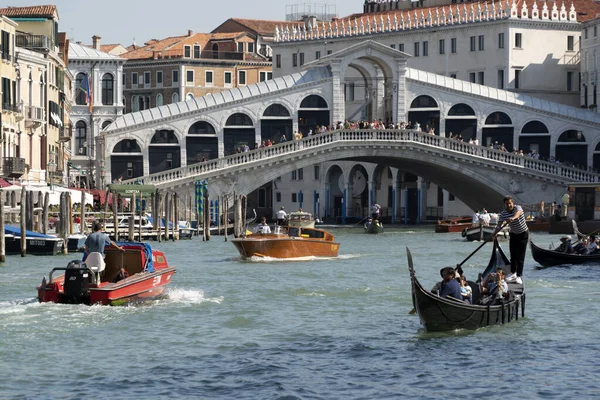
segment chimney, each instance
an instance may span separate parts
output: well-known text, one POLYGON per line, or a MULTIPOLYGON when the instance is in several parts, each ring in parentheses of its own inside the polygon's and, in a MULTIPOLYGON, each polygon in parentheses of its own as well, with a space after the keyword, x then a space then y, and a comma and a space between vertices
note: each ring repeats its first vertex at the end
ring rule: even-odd
POLYGON ((93 41, 93 48, 97 50, 100 50, 100 40, 102 38, 96 35, 95 35, 92 37, 93 41))
POLYGON ((194 34, 193 30, 188 30, 188 37, 194 36, 192 35, 194 34))

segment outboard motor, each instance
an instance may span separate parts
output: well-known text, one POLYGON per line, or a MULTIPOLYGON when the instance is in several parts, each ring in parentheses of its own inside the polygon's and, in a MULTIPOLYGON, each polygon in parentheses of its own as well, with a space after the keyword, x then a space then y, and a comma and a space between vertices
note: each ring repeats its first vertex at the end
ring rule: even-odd
POLYGON ((65 273, 64 284, 63 286, 64 292, 62 299, 62 303, 75 304, 89 304, 90 300, 89 286, 90 276, 91 274, 86 265, 79 260, 74 260, 68 263, 65 273))

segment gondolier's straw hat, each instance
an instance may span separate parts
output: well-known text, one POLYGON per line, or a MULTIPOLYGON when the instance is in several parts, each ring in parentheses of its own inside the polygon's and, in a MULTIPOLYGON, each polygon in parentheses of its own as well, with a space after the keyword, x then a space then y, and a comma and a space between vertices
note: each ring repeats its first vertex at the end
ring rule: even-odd
POLYGON ((572 239, 570 235, 566 235, 568 236, 564 236, 559 239, 561 240, 570 241, 572 239))

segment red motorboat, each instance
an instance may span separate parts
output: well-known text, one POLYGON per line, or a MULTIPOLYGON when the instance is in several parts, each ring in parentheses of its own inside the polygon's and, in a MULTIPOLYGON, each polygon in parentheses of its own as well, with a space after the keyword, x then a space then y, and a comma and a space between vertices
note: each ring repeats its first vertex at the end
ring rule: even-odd
POLYGON ((76 260, 69 262, 66 268, 54 268, 50 273, 48 281, 44 276, 41 285, 37 286, 39 302, 46 302, 76 304, 84 304, 119 305, 158 298, 164 295, 167 286, 176 270, 168 265, 164 253, 152 249, 149 244, 143 243, 128 242, 119 244, 123 247, 124 251, 112 248, 106 248, 106 255, 104 261, 100 253, 91 253, 84 261, 76 260), (64 273, 55 277, 54 274, 59 271, 64 273))
POLYGON ((451 218, 443 220, 439 220, 435 227, 435 232, 439 233, 456 232, 462 232, 466 228, 470 228, 473 222, 473 218, 468 216, 462 217, 451 218))

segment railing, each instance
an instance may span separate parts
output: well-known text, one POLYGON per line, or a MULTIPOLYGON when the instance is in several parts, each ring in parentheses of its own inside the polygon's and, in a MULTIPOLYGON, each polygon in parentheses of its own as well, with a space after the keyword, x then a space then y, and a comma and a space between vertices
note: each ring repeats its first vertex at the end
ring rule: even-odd
POLYGON ((16 41, 16 46, 29 49, 42 49, 49 50, 54 48, 53 41, 48 37, 44 35, 17 34, 15 37, 16 41))
POLYGON ((10 157, 6 157, 3 161, 3 175, 10 177, 19 177, 26 173, 26 164, 24 158, 10 157))
POLYGON ((22 109, 21 104, 3 103, 2 104, 2 111, 10 111, 16 113, 21 113, 22 111, 22 109))
POLYGON ((600 182, 600 174, 595 173, 536 159, 455 140, 411 130, 340 130, 327 133, 313 135, 298 141, 289 141, 275 145, 243 153, 236 154, 225 157, 153 174, 122 182, 132 184, 138 181, 147 184, 163 184, 175 180, 194 177, 203 174, 209 173, 244 164, 271 159, 280 156, 313 149, 336 143, 349 143, 364 142, 373 146, 379 142, 411 143, 453 153, 457 155, 463 155, 493 162, 512 166, 516 169, 525 169, 529 171, 560 178, 565 182, 600 182))

